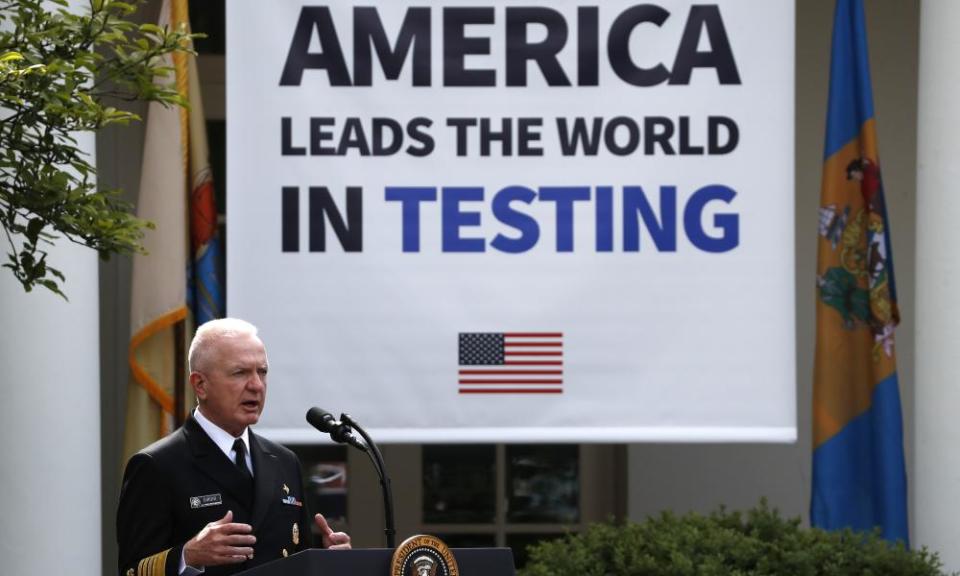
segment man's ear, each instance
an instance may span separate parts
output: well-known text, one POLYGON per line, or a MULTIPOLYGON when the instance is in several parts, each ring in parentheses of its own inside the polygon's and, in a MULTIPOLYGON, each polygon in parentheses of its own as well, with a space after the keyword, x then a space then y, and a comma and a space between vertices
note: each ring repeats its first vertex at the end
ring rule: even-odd
POLYGON ((194 391, 195 395, 198 400, 205 400, 207 394, 206 389, 206 379, 200 372, 191 372, 189 378, 190 384, 194 391))

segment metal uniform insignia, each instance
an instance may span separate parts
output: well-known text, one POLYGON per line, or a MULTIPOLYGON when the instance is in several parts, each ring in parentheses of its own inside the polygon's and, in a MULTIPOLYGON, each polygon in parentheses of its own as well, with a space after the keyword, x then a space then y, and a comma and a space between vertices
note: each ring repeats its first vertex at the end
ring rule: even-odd
POLYGON ((302 507, 302 502, 298 500, 293 496, 291 495, 281 499, 281 503, 287 505, 302 507))
POLYGON ((290 505, 300 507, 303 505, 301 501, 297 500, 295 496, 290 495, 290 489, 285 483, 282 485, 282 489, 286 496, 280 500, 282 504, 290 505))
POLYGON ((292 541, 294 545, 299 545, 300 539, 299 528, 297 523, 294 523, 292 527, 292 541))
POLYGON ((391 561, 390 576, 459 576, 459 571, 455 558, 444 542, 434 536, 424 535, 417 535, 407 539, 396 548, 391 561))

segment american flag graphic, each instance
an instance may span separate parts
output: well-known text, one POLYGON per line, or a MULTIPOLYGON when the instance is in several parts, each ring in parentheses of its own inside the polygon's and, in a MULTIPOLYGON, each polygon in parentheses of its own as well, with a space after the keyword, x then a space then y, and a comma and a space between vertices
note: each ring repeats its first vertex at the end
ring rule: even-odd
POLYGON ((459 373, 458 388, 460 394, 560 394, 563 390, 563 334, 559 332, 510 332, 506 333, 459 333, 459 373))

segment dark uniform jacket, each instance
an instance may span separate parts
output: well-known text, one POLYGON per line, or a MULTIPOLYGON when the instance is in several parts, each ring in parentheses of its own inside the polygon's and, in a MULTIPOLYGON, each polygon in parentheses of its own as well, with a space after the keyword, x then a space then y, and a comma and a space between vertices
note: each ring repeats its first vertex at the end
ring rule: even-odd
POLYGON ((180 429, 139 452, 130 459, 125 470, 117 514, 119 553, 119 569, 121 576, 176 576, 183 545, 209 523, 221 519, 229 509, 233 511, 233 521, 252 525, 256 540, 253 559, 240 564, 206 567, 204 576, 218 576, 232 574, 312 546, 311 522, 302 488, 300 463, 289 449, 256 435, 250 430, 249 441, 254 473, 253 491, 232 462, 209 437, 191 416, 180 429))

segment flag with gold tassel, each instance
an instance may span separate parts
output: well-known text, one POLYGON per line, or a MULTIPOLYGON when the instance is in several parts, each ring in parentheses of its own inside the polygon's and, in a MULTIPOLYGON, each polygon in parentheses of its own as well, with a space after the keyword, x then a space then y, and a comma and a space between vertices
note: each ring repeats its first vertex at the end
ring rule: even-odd
MULTIPOLYGON (((186 385, 186 346, 192 331, 192 308, 199 323, 223 314, 222 289, 217 277, 219 250, 216 234, 216 208, 210 171, 203 113, 195 58, 190 54, 178 51, 167 63, 174 71, 177 90, 192 105, 188 108, 167 107, 151 102, 148 112, 137 212, 139 217, 153 222, 157 228, 147 231, 143 242, 148 254, 134 256, 131 301, 131 339, 128 353, 131 376, 128 392, 123 460, 142 448, 172 431, 192 396, 186 385)), ((164 0, 158 25, 189 30, 187 0, 164 0)))

